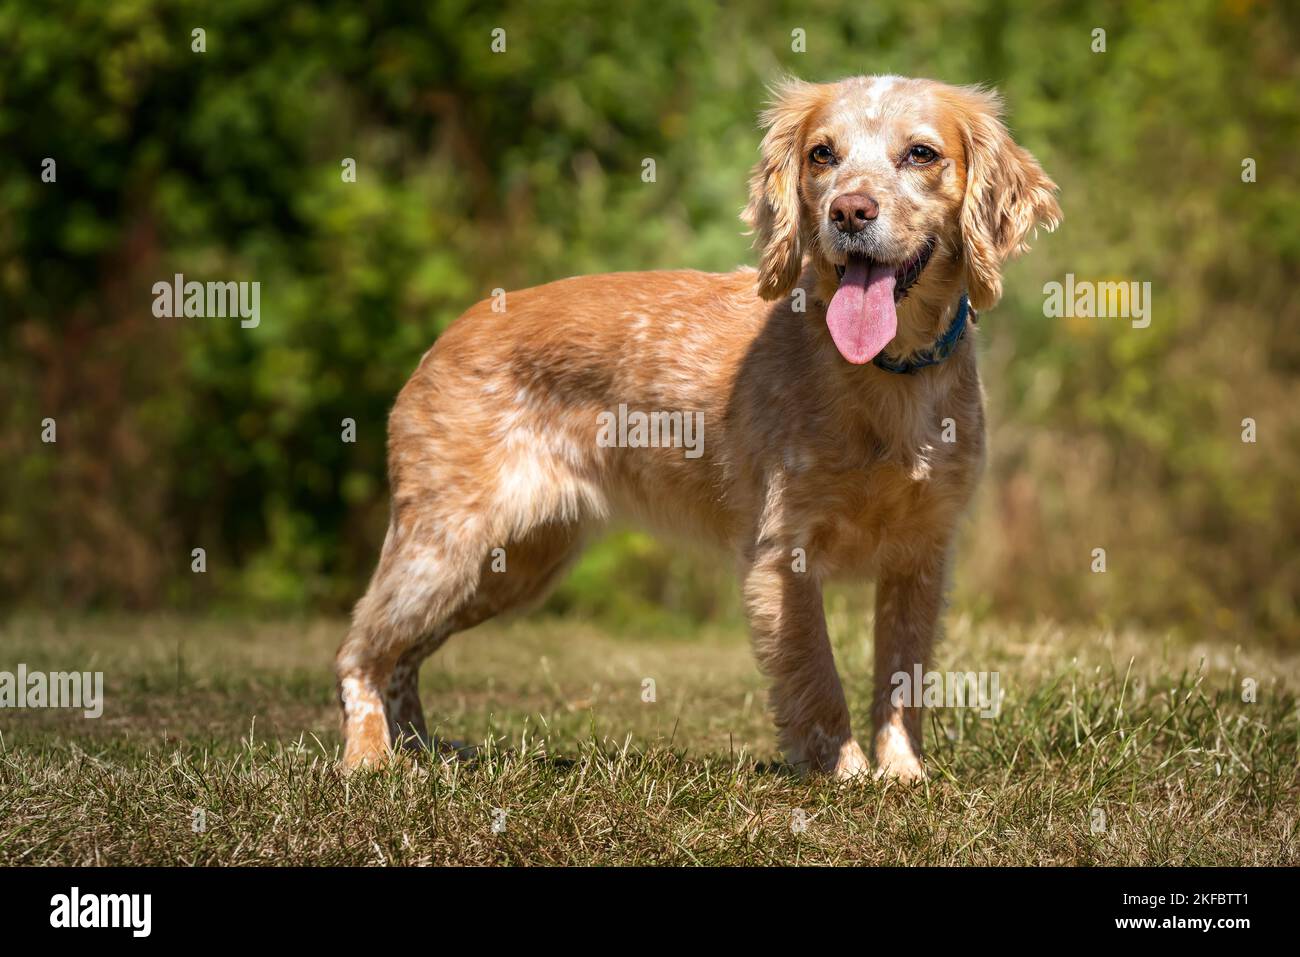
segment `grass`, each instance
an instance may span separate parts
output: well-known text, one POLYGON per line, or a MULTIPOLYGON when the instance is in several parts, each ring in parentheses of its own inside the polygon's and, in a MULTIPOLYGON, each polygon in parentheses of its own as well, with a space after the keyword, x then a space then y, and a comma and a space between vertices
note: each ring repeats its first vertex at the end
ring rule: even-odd
MULTIPOLYGON (((1191 644, 1150 634, 952 624, 937 667, 999 672, 1006 697, 997 719, 980 719, 974 710, 933 709, 927 727, 929 782, 909 789, 874 781, 844 786, 793 777, 779 762, 764 705, 764 690, 742 634, 715 630, 687 639, 611 635, 589 625, 554 618, 491 626, 456 638, 424 668, 425 706, 440 734, 478 745, 476 759, 450 764, 434 759, 343 779, 334 768, 338 739, 330 661, 345 625, 335 621, 289 624, 149 618, 75 621, 14 620, 0 628, 0 669, 102 670, 107 684, 104 715, 92 721, 65 710, 0 711, 0 864, 445 864, 1296 865, 1298 850, 1297 657, 1283 652, 1191 644), (1258 682, 1258 701, 1242 702, 1244 679, 1258 682), (646 678, 655 680, 655 702, 642 701, 646 678)), ((868 633, 841 609, 832 614, 832 629, 860 737, 867 726, 868 633)))

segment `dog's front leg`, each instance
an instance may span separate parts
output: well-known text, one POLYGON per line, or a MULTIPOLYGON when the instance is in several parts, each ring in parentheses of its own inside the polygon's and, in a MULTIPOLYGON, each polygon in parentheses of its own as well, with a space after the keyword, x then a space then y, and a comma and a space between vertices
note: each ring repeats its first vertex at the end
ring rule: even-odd
POLYGON ((787 760, 800 771, 829 772, 842 779, 870 772, 866 756, 853 738, 844 693, 836 670, 826 627, 820 583, 810 571, 798 571, 789 551, 772 547, 755 555, 744 570, 743 589, 756 655, 761 668, 772 680, 771 700, 781 748, 787 760))
POLYGON ((946 548, 935 548, 926 553, 925 560, 905 569, 883 571, 877 581, 875 635, 874 699, 873 703, 874 751, 879 774, 908 782, 924 778, 922 759, 922 728, 921 687, 915 678, 926 671, 935 639, 945 583, 946 548))

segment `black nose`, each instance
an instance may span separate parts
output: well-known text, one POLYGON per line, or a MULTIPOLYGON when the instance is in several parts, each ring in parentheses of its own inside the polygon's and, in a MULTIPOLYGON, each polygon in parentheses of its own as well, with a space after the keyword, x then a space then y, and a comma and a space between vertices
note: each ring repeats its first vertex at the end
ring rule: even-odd
POLYGON ((879 204, 874 198, 861 194, 852 193, 839 196, 832 202, 829 213, 829 219, 840 232, 848 234, 856 233, 863 229, 868 222, 877 218, 879 211, 879 204))

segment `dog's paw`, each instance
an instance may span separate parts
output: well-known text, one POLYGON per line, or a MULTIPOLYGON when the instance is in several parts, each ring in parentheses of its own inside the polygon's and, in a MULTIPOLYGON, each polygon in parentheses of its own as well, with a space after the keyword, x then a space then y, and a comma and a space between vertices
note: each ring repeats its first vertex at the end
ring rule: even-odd
POLYGON ((850 739, 841 746, 835 765, 832 770, 833 777, 838 781, 849 781, 857 779, 864 779, 870 776, 871 770, 869 760, 856 740, 850 739))
POLYGON ((880 766, 875 773, 876 778, 895 782, 906 785, 916 784, 925 780, 926 776, 923 766, 913 758, 908 762, 902 763, 896 762, 880 766))
POLYGON ((876 777, 904 784, 913 784, 924 780, 926 776, 922 763, 906 733, 896 727, 884 728, 877 736, 875 743, 877 766, 876 777))
POLYGON ((445 763, 466 762, 470 761, 477 757, 479 752, 478 747, 459 740, 453 740, 435 737, 432 742, 431 750, 445 763))

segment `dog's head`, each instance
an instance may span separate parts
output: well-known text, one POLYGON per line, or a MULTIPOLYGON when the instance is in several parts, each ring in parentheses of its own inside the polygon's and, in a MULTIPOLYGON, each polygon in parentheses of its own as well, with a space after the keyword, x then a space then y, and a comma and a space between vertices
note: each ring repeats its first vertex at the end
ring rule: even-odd
POLYGON ((991 308, 1001 296, 1001 265, 1026 247, 1027 236, 1037 224, 1053 230, 1061 218, 1054 186, 1031 154, 1013 142, 1000 119, 1000 98, 980 89, 895 77, 861 77, 830 84, 784 83, 762 119, 767 132, 751 180, 751 198, 743 217, 755 229, 760 256, 759 293, 769 301, 786 295, 799 280, 806 255, 815 269, 819 294, 829 301, 826 321, 843 357, 852 363, 867 363, 892 341, 905 352, 933 339, 933 318, 965 288, 975 309, 991 308))

